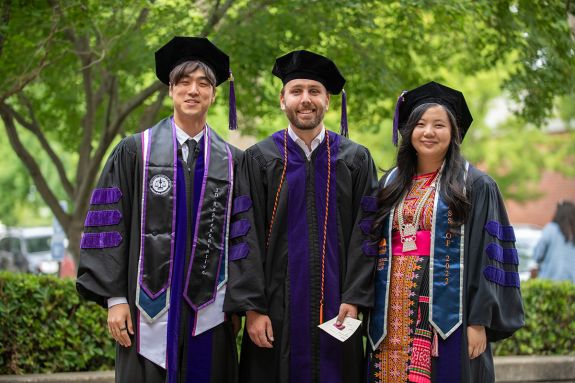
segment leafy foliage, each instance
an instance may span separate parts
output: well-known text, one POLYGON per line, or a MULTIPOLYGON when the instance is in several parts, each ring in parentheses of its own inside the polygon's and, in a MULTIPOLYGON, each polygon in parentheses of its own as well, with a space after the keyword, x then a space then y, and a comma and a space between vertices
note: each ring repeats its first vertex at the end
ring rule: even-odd
MULTIPOLYGON (((6 0, 0 8, 0 113, 11 146, 32 178, 35 188, 65 229, 75 254, 90 193, 106 155, 118 137, 146 128, 170 112, 166 88, 154 78, 153 52, 175 34, 207 36, 230 55, 236 86, 241 131, 261 137, 286 124, 277 107, 280 82, 270 74, 274 58, 294 49, 307 48, 334 58, 347 80, 350 128, 361 137, 382 137, 387 136, 396 99, 401 90, 408 89, 433 79, 458 88, 462 77, 473 78, 496 68, 504 73, 497 85, 497 96, 503 90, 517 101, 520 120, 517 131, 522 133, 526 122, 540 128, 558 100, 571 119, 575 81, 574 27, 570 28, 567 16, 573 12, 573 5, 562 0, 462 0, 449 2, 433 0, 384 1, 370 0, 317 0, 311 1, 275 0, 209 0, 190 3, 184 0, 158 1, 135 0, 128 2, 84 0, 6 0), (60 209, 59 200, 67 200, 70 212, 60 209)), ((483 161, 491 147, 471 135, 467 144, 476 149, 470 157, 474 162, 483 161)), ((214 114, 225 115, 227 91, 219 88, 214 114)), ((371 151, 392 152, 388 140, 368 141, 371 151)), ((523 158, 508 155, 509 169, 529 170, 515 165, 523 158)), ((512 150, 520 148, 524 136, 515 132, 512 150)), ((534 163, 538 168, 551 165, 539 155, 534 163)), ((385 154, 379 165, 388 168, 390 155, 385 154)), ((469 86, 465 93, 475 100, 474 86, 469 86)), ((339 99, 332 97, 333 110, 339 110, 339 99)), ((330 128, 337 127, 339 121, 331 115, 330 128)), ((515 193, 520 196, 528 196, 520 185, 515 193)), ((1 182, 2 191, 11 189, 8 182, 1 182)), ((482 114, 472 108, 478 122, 482 114)))
MULTIPOLYGON (((114 344, 106 329, 106 312, 95 304, 81 300, 77 294, 72 280, 61 280, 46 276, 0 272, 0 374, 12 374, 107 370, 114 368, 114 344)), ((575 339, 572 335, 575 331, 575 323, 571 315, 575 310, 575 285, 568 282, 560 283, 537 279, 521 284, 526 316, 526 326, 510 338, 495 345, 494 355, 574 355, 575 339)), ((242 334, 240 330, 237 341, 239 353, 242 334)))
POLYGON ((0 374, 12 374, 103 370, 114 369, 114 342, 107 333, 105 310, 92 303, 81 300, 75 290, 74 282, 70 280, 60 280, 53 277, 0 272, 0 374))
POLYGON ((560 283, 547 280, 535 279, 521 284, 525 314, 525 327, 516 332, 513 336, 495 345, 494 354, 502 356, 507 355, 575 355, 575 322, 572 317, 575 312, 575 285, 569 281, 560 283))

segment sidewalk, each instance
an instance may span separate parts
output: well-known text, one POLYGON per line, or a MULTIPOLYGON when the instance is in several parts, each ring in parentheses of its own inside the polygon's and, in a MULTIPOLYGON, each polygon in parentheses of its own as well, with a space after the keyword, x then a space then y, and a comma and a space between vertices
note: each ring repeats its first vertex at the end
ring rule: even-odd
POLYGON ((42 374, 18 375, 0 375, 0 382, 5 383, 86 383, 114 383, 114 371, 100 371, 98 372, 88 372, 66 373, 42 374))
POLYGON ((506 357, 494 357, 496 377, 496 382, 500 383, 523 382, 544 382, 549 383, 554 382, 571 383, 575 383, 575 356, 510 356, 506 357))
MULTIPOLYGON (((496 383, 536 383, 575 383, 575 356, 512 356, 508 357, 495 357, 496 383)), ((10 382, 11 383, 114 383, 114 371, 104 371, 102 372, 64 373, 50 374, 45 374, 0 376, 0 383, 10 382)))

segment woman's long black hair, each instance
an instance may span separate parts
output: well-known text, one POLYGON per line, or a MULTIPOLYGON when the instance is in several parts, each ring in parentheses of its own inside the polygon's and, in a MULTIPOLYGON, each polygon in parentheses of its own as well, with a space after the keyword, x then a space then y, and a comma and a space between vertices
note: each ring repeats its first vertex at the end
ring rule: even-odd
POLYGON ((453 219, 451 226, 455 228, 463 224, 468 216, 471 204, 464 190, 463 172, 465 161, 460 152, 461 140, 457 123, 455 118, 448 108, 436 103, 425 103, 414 108, 405 124, 401 129, 402 135, 402 140, 399 147, 396 161, 397 171, 393 178, 385 188, 381 183, 378 195, 378 210, 373 228, 373 235, 379 236, 386 217, 390 213, 391 209, 399 203, 405 192, 411 188, 413 178, 416 174, 417 166, 417 153, 411 142, 412 133, 417 123, 430 107, 441 106, 447 113, 451 127, 451 140, 445 158, 445 164, 441 176, 441 196, 448 205, 453 219))
POLYGON ((557 223, 566 241, 575 244, 575 205, 568 201, 563 201, 558 204, 556 212, 554 217, 553 222, 557 223))

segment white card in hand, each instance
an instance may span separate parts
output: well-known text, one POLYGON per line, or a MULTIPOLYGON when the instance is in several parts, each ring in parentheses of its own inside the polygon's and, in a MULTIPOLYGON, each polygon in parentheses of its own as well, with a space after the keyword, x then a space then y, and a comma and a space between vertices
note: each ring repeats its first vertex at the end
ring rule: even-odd
POLYGON ((336 323, 337 317, 332 319, 317 326, 335 338, 343 342, 349 338, 358 328, 361 324, 361 320, 355 319, 350 317, 346 317, 343 322, 341 327, 336 327, 336 323))

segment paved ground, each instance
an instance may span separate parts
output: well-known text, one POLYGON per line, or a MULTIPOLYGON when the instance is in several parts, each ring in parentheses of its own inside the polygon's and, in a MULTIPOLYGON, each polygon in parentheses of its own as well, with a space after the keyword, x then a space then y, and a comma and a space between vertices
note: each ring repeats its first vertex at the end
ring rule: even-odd
MULTIPOLYGON (((529 356, 495 357, 496 383, 575 383, 575 355, 573 356, 529 356)), ((111 371, 99 372, 71 373, 13 376, 0 376, 0 383, 114 383, 114 373, 111 371)))

